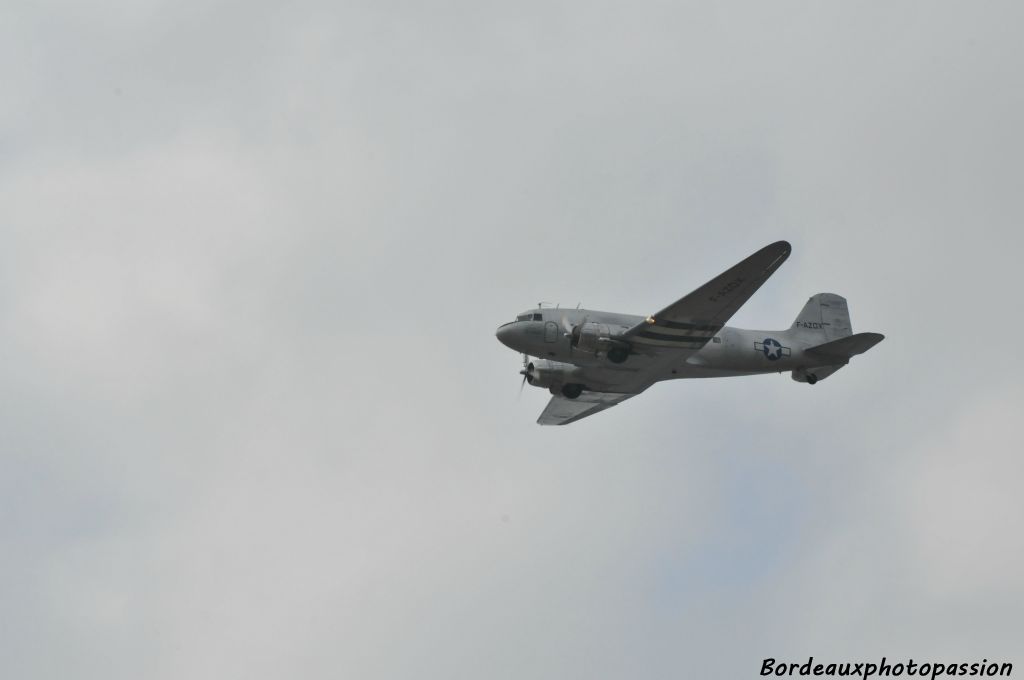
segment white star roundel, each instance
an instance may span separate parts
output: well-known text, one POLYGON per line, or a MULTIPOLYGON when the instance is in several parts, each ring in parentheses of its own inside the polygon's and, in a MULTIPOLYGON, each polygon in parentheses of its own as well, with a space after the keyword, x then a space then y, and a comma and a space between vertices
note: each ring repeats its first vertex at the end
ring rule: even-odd
POLYGON ((767 338, 762 342, 762 347, 764 354, 768 359, 773 361, 781 358, 783 353, 781 344, 776 340, 772 338, 767 338))

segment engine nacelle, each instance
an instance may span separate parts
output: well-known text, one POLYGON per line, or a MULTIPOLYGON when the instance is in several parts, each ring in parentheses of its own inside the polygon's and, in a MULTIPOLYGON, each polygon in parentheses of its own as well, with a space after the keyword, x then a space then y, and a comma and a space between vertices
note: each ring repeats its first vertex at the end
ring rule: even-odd
POLYGON ((607 324, 592 322, 585 322, 573 329, 573 345, 575 349, 594 354, 606 350, 613 345, 610 329, 607 324))
POLYGON ((532 386, 544 388, 556 387, 573 382, 573 378, 580 373, 580 368, 569 364, 542 359, 538 359, 529 363, 523 371, 527 381, 532 386))

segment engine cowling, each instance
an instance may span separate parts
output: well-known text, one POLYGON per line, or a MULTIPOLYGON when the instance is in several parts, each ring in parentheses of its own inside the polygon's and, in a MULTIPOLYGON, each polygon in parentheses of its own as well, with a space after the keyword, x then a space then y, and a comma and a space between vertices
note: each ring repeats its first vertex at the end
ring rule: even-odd
POLYGON ((542 359, 537 359, 526 366, 523 372, 528 383, 532 386, 545 388, 557 387, 572 382, 574 377, 579 373, 580 369, 570 364, 542 359))
POLYGON ((572 339, 574 349, 594 354, 600 351, 605 351, 613 344, 609 325, 595 322, 585 322, 573 328, 572 339))

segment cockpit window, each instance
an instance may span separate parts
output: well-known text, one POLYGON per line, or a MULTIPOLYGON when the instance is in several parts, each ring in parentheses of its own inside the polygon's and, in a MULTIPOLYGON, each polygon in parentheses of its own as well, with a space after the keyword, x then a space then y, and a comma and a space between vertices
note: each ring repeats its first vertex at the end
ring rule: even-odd
POLYGON ((538 313, 531 313, 527 314, 524 314, 517 316, 516 321, 539 321, 543 320, 542 314, 538 313))
POLYGON ((542 314, 538 313, 534 313, 533 316, 533 320, 536 321, 540 321, 543 319, 542 314))
POLYGON ((530 314, 523 314, 525 315, 521 315, 517 316, 516 321, 530 321, 532 315, 530 314))

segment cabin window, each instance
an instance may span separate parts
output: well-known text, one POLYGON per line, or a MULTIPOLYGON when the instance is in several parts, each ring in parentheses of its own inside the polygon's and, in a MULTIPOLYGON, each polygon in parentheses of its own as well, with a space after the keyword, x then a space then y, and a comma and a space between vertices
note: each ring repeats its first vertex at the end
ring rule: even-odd
POLYGON ((720 344, 722 341, 720 337, 716 336, 712 338, 712 342, 715 343, 720 344))

